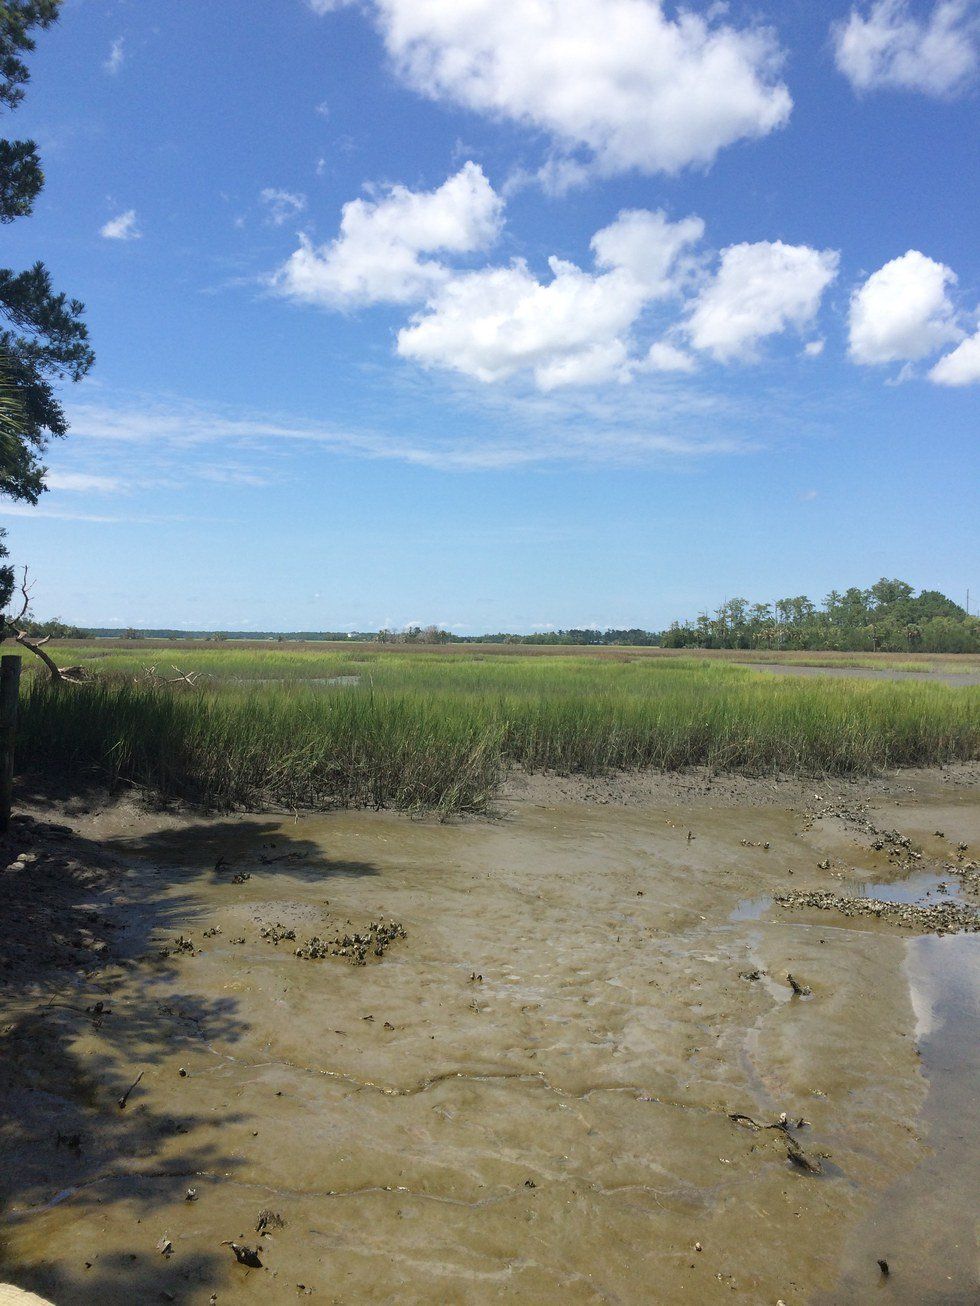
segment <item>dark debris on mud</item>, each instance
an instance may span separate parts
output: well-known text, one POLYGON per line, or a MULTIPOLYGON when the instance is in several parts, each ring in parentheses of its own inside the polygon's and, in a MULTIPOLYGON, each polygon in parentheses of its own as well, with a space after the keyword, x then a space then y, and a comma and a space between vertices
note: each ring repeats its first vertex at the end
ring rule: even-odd
POLYGON ((793 1135, 794 1131, 800 1131, 809 1126, 809 1122, 802 1117, 792 1118, 782 1111, 775 1121, 768 1122, 760 1121, 744 1113, 730 1112, 729 1119, 734 1123, 758 1133, 772 1131, 786 1151, 786 1159, 799 1170, 810 1175, 823 1175, 823 1165, 818 1156, 804 1149, 793 1135))

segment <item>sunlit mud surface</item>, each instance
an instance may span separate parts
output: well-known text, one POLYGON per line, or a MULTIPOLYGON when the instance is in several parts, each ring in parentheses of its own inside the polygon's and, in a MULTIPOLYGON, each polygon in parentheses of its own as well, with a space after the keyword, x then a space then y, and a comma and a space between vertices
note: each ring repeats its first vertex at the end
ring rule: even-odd
POLYGON ((979 901, 965 868, 980 849, 980 791, 973 772, 906 776, 868 791, 836 784, 651 786, 641 802, 567 782, 530 782, 494 820, 441 824, 376 813, 196 820, 113 807, 68 816, 79 851, 108 849, 119 861, 65 905, 105 933, 97 964, 0 968, 0 1277, 67 1304, 319 1302, 964 1303, 978 1300, 976 1212, 979 935, 921 936, 884 921, 773 906, 786 889, 930 894, 953 877, 958 901, 979 901), (309 961, 295 955, 314 936, 330 942, 394 920, 406 933, 358 966, 342 955, 309 961), (921 857, 871 847, 868 826, 901 830, 921 857), (238 1264, 232 1242, 257 1254, 261 1267, 238 1264))

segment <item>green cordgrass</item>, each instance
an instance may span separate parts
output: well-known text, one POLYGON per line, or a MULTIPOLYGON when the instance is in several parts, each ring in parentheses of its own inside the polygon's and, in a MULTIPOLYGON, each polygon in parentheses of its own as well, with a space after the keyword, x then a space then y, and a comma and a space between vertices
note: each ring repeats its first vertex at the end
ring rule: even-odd
POLYGON ((453 811, 486 809, 506 766, 594 775, 618 769, 708 767, 754 773, 867 774, 885 767, 934 763, 980 756, 980 688, 917 682, 778 678, 729 662, 692 658, 602 660, 564 656, 525 658, 354 649, 328 652, 186 648, 169 660, 202 676, 197 688, 170 687, 132 680, 149 662, 161 675, 172 674, 167 656, 80 646, 59 648, 62 664, 86 662, 99 678, 85 687, 57 689, 33 674, 24 693, 18 755, 22 770, 75 783, 134 784, 158 795, 218 807, 368 805, 453 811), (359 676, 356 685, 322 683, 338 676, 359 676))

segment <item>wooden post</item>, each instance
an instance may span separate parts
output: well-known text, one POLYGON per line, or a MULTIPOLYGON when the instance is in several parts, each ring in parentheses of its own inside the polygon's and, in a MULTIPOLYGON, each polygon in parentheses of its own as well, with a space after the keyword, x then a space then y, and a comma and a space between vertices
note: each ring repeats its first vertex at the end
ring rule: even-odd
POLYGON ((22 660, 19 655, 5 655, 0 658, 0 832, 8 832, 11 812, 16 731, 18 710, 19 686, 22 660))

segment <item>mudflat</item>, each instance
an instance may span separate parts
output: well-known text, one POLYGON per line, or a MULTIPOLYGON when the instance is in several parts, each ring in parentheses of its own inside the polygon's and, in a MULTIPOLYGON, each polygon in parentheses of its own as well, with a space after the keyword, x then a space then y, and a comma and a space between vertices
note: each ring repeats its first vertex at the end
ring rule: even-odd
POLYGON ((973 764, 856 783, 651 774, 596 780, 514 776, 493 818, 444 822, 373 812, 203 818, 114 803, 35 808, 17 820, 0 859, 7 922, 0 949, 0 1277, 59 1303, 436 1302, 685 1303, 971 1303, 978 1298, 975 1174, 980 1173, 977 857, 980 846, 980 768, 973 764), (924 910, 846 910, 842 904, 866 900, 924 910))

